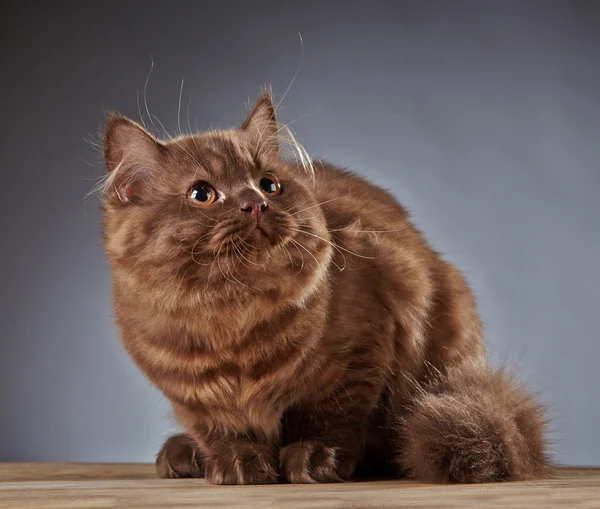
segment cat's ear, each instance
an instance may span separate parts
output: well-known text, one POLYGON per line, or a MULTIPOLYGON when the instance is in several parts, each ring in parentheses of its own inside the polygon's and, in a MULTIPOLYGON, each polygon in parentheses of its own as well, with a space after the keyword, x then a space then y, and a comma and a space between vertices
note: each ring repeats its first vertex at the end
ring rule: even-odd
POLYGON ((242 125, 241 129, 249 134, 252 140, 257 146, 259 152, 275 156, 279 156, 279 144, 278 127, 275 115, 275 108, 271 96, 268 92, 263 92, 256 102, 242 125))
POLYGON ((139 190, 139 185, 143 179, 149 177, 149 174, 158 168, 161 151, 164 146, 142 127, 133 121, 121 115, 110 115, 107 121, 104 139, 104 157, 110 180, 121 202, 128 202, 132 200, 139 190))

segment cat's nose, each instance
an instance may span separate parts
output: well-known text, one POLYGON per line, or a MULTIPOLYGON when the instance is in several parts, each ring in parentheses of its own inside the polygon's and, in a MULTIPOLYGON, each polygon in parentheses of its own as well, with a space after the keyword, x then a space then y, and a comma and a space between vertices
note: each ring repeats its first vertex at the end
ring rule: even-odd
POLYGON ((251 213, 257 222, 260 218, 268 208, 268 204, 264 201, 258 202, 249 201, 244 203, 241 207, 240 211, 247 213, 251 213))

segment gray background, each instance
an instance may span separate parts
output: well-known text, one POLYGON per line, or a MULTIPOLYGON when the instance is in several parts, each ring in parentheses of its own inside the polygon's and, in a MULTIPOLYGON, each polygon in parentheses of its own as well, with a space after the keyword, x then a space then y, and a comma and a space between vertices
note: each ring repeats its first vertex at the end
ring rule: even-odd
POLYGON ((176 131, 180 79, 185 78, 181 122, 187 126, 187 105, 192 129, 235 125, 243 119, 246 102, 269 82, 280 99, 298 68, 303 34, 304 57, 298 76, 279 110, 280 120, 290 122, 310 153, 353 168, 395 193, 407 205, 433 244, 464 270, 478 295, 493 358, 517 366, 527 384, 549 404, 557 462, 600 466, 600 385, 598 324, 600 295, 599 163, 600 103, 600 6, 597 2, 445 2, 162 2, 30 3, 3 4, 1 16, 1 229, 0 460, 150 461, 173 425, 167 403, 140 375, 122 351, 111 317, 109 271, 101 246, 96 200, 85 203, 84 196, 103 171, 96 151, 83 140, 87 133, 97 140, 106 108, 116 108, 137 119, 136 94, 143 89, 153 55, 154 68, 146 91, 150 109, 172 133, 176 131))

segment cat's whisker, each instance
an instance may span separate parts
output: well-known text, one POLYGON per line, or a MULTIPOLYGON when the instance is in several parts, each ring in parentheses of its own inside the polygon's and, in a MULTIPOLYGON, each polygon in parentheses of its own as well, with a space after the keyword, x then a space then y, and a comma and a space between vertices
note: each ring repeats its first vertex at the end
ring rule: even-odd
MULTIPOLYGON (((143 91, 143 98, 146 111, 149 120, 153 127, 155 127, 152 118, 151 113, 150 115, 147 99, 147 89, 150 77, 152 73, 154 65, 153 58, 152 54, 151 56, 151 64, 149 72, 146 78, 143 91)), ((140 118, 142 118, 142 122, 145 128, 143 117, 140 118)))
MULTIPOLYGON (((248 268, 250 268, 242 262, 239 258, 238 254, 235 250, 235 245, 232 241, 231 245, 234 250, 234 255, 237 261, 240 261, 241 264, 248 268)), ((234 264, 233 267, 235 270, 236 274, 238 274, 242 278, 242 274, 238 266, 234 264)), ((249 286, 245 285, 240 282, 240 284, 250 290, 252 289, 249 286)), ((230 273, 234 278, 231 268, 230 269, 230 273)), ((263 291, 259 291, 260 294, 263 291)))
MULTIPOLYGON (((343 251, 339 250, 335 244, 329 242, 329 244, 331 244, 334 249, 337 249, 338 253, 339 253, 343 260, 343 266, 340 267, 335 261, 333 257, 331 259, 331 263, 341 272, 345 269, 347 265, 347 261, 343 252, 343 251)), ((304 231, 302 230, 295 230, 291 229, 292 231, 296 231, 300 233, 304 233, 304 231)), ((320 240, 326 240, 324 239, 320 238, 322 239, 320 240)))
MULTIPOLYGON (((192 100, 192 97, 189 98, 187 109, 187 116, 188 130, 188 134, 192 137, 193 133, 191 126, 190 117, 190 108, 192 100)), ((197 149, 196 141, 195 143, 195 137, 192 138, 192 139, 197 149)))
POLYGON ((215 252, 213 256, 213 261, 211 264, 210 268, 209 279, 212 279, 213 275, 213 272, 215 264, 217 261, 218 256, 218 252, 215 252))
MULTIPOLYGON (((333 233, 343 232, 354 233, 365 233, 369 234, 378 233, 391 233, 396 232, 403 231, 407 228, 402 228, 383 230, 361 230, 353 228, 352 224, 345 227, 337 229, 333 229, 325 228, 328 232, 333 233)), ((297 226, 310 228, 314 226, 307 223, 299 223, 297 226)), ((321 216, 314 216, 311 218, 305 218, 306 220, 321 216)))
POLYGON ((279 247, 286 252, 289 258, 291 266, 295 266, 294 261, 291 255, 284 242, 284 240, 281 234, 278 234, 278 236, 280 240, 281 243, 280 243, 279 247))
POLYGON ((193 262, 199 265, 206 266, 214 264, 214 259, 211 264, 205 264, 196 260, 195 255, 197 254, 195 249, 199 242, 212 235, 212 232, 209 232, 202 235, 196 240, 191 249, 192 250, 184 250, 184 252, 187 252, 191 254, 191 258, 193 262))
MULTIPOLYGON (((343 253, 340 253, 344 261, 344 265, 340 267, 333 258, 329 261, 341 272, 344 271, 347 265, 347 261, 343 253)), ((294 242, 298 242, 299 245, 305 249, 308 249, 302 244, 297 240, 294 242)), ((317 261, 317 266, 319 266, 319 264, 317 261)), ((311 254, 312 256, 312 253, 308 253, 311 254)), ((314 259, 314 254, 313 257, 314 259)))
POLYGON ((203 263, 199 261, 195 258, 196 253, 194 252, 192 252, 190 253, 192 261, 196 264, 202 266, 211 266, 214 264, 214 260, 210 263, 203 263))
POLYGON ((254 246, 241 237, 238 236, 239 239, 244 245, 251 253, 255 252, 255 250, 254 246))
MULTIPOLYGON (((265 147, 269 146, 268 142, 274 138, 280 138, 280 133, 284 132, 289 137, 291 133, 289 126, 297 122, 305 119, 311 116, 313 114, 309 114, 299 117, 287 123, 283 124, 277 124, 277 128, 274 133, 268 135, 261 144, 262 136, 264 130, 262 131, 258 141, 259 147, 257 151, 259 156, 265 156, 269 155, 269 152, 264 152, 265 147)), ((282 139, 285 141, 285 138, 282 139)), ((295 137, 294 140, 295 143, 295 137)))
POLYGON ((374 257, 361 255, 346 248, 340 246, 320 236, 313 233, 298 229, 290 228, 290 230, 317 238, 329 244, 336 249, 341 250, 360 258, 369 259, 374 259, 374 257))
POLYGON ((353 228, 351 224, 345 227, 338 229, 327 229, 328 231, 333 233, 338 232, 361 233, 390 233, 403 231, 407 229, 404 227, 395 229, 381 230, 358 230, 353 228))
POLYGON ((315 262, 317 268, 321 266, 321 264, 310 250, 305 246, 301 243, 293 239, 290 239, 292 243, 296 244, 303 249, 312 257, 315 262))
POLYGON ((216 253, 215 258, 216 261, 220 272, 223 277, 230 282, 234 283, 235 281, 230 280, 223 271, 222 267, 221 266, 221 255, 220 257, 222 247, 223 247, 225 241, 222 241, 216 253))
MULTIPOLYGON (((241 282, 234 276, 228 262, 228 265, 230 269, 229 271, 232 278, 230 280, 222 269, 221 264, 221 260, 220 253, 222 248, 225 243, 225 239, 221 244, 218 251, 217 258, 217 262, 219 266, 220 271, 224 278, 233 283, 237 283, 243 287, 249 290, 250 290, 250 288, 241 282)), ((226 256, 228 254, 227 251, 228 247, 226 244, 225 248, 226 248, 225 252, 226 256)))
POLYGON ((294 207, 298 207, 306 203, 312 199, 312 196, 309 195, 306 199, 301 201, 302 202, 292 204, 291 206, 283 210, 287 213, 290 213, 294 207))
POLYGON ((181 107, 182 95, 184 83, 184 79, 182 79, 180 89, 178 105, 177 120, 178 124, 179 134, 181 137, 182 133, 180 119, 181 107))
MULTIPOLYGON (((151 56, 151 68, 146 80, 144 88, 144 102, 146 109, 147 114, 153 127, 155 127, 154 120, 158 122, 163 131, 166 136, 186 153, 198 166, 198 167, 202 167, 202 165, 193 154, 192 154, 181 145, 176 138, 172 137, 168 132, 161 121, 154 114, 150 114, 147 102, 146 95, 146 91, 149 79, 153 69, 153 60, 151 56)), ((180 118, 180 114, 181 100, 184 81, 182 80, 180 91, 178 111, 178 126, 181 134, 180 118)), ((188 123, 189 121, 189 105, 188 107, 188 123)))
POLYGON ((147 129, 143 115, 141 110, 140 101, 140 96, 139 89, 136 93, 136 97, 137 107, 139 115, 139 117, 143 127, 146 129, 147 129))
MULTIPOLYGON (((178 212, 178 219, 182 218, 181 217, 181 212, 183 207, 184 201, 187 205, 187 201, 186 197, 182 196, 180 198, 180 204, 178 212)), ((189 209, 188 212, 189 214, 189 209)))
POLYGON ((289 214, 293 216, 294 216, 311 209, 331 202, 344 198, 344 196, 340 196, 333 198, 313 205, 299 211, 292 213, 289 214))
POLYGON ((234 243, 228 242, 226 246, 226 257, 225 259, 226 265, 229 269, 229 272, 232 277, 234 277, 234 269, 236 274, 240 274, 238 268, 237 263, 240 262, 234 243), (230 263, 229 253, 228 252, 230 246, 231 248, 231 252, 234 259, 234 263, 230 263))
MULTIPOLYGON (((343 252, 339 249, 338 249, 337 245, 331 242, 329 242, 322 238, 317 236, 319 238, 324 241, 328 242, 332 247, 338 251, 343 260, 343 266, 341 267, 336 263, 333 257, 332 256, 331 262, 340 272, 344 271, 347 266, 347 261, 345 256, 343 252)), ((311 232, 307 232, 304 230, 295 230, 301 233, 305 233, 309 234, 311 232)))
MULTIPOLYGON (((244 256, 241 252, 239 247, 237 247, 235 243, 231 243, 233 249, 239 261, 243 266, 247 268, 251 268, 250 266, 245 263, 245 261, 251 263, 253 263, 244 256)), ((255 264, 253 265, 257 265, 259 264, 255 264)))
POLYGON ((152 115, 153 119, 157 121, 163 130, 164 134, 166 135, 168 139, 174 143, 189 157, 190 157, 201 169, 202 165, 198 159, 188 150, 179 142, 177 138, 175 138, 169 134, 164 126, 164 124, 160 121, 156 115, 152 115))
MULTIPOLYGON (((313 216, 305 217, 302 218, 303 221, 308 221, 313 219, 322 218, 322 213, 321 215, 320 213, 313 216)), ((307 224, 302 224, 302 226, 310 226, 307 224)), ((331 231, 330 229, 329 231, 331 231)))
POLYGON ((209 221, 213 223, 214 224, 218 224, 219 222, 220 221, 213 218, 212 218, 205 213, 199 210, 197 212, 209 221))
MULTIPOLYGON (((262 264, 260 264, 253 262, 244 256, 240 247, 240 254, 247 262, 252 264, 253 265, 261 267, 264 267, 264 263, 262 264)), ((236 236, 240 241, 245 242, 240 236, 236 234, 236 236)), ((252 247, 252 246, 248 244, 250 247, 251 249, 252 247)))
POLYGON ((304 257, 302 251, 301 252, 296 242, 291 239, 292 243, 296 248, 301 256, 301 266, 297 273, 295 273, 293 277, 297 276, 299 274, 303 271, 304 265, 304 257))
POLYGON ((302 37, 300 31, 298 34, 301 46, 301 50, 300 59, 296 70, 293 76, 291 81, 279 102, 275 105, 274 110, 276 113, 282 103, 293 85, 298 75, 302 65, 304 57, 304 46, 302 37))
POLYGON ((284 137, 280 137, 281 140, 288 142, 293 152, 293 156, 298 159, 305 172, 314 179, 315 175, 315 171, 313 163, 309 155, 306 150, 296 139, 294 135, 290 129, 286 128, 284 137))

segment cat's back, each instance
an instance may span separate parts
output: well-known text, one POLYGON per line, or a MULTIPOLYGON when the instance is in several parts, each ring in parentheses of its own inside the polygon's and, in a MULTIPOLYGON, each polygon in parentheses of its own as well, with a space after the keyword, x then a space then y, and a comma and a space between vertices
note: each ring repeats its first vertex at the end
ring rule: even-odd
POLYGON ((409 222, 409 216, 407 212, 390 193, 379 187, 353 172, 318 160, 315 164, 315 181, 313 187, 318 203, 320 203, 329 222, 341 227, 340 223, 358 221, 375 224, 387 222, 409 222))
POLYGON ((437 253, 431 249, 425 239, 412 224, 408 213, 391 194, 354 173, 323 162, 316 162, 314 190, 326 220, 330 242, 334 245, 334 255, 330 275, 333 285, 332 309, 342 318, 334 327, 343 327, 357 319, 369 324, 373 320, 380 322, 395 318, 389 310, 400 310, 409 302, 428 302, 432 296, 434 269, 441 261, 437 253), (353 319, 349 319, 347 310, 352 310, 353 319))
MULTIPOLYGON (((332 275, 336 289, 332 300, 339 313, 340 319, 333 322, 332 329, 339 330, 345 327, 356 328, 360 322, 383 324, 390 319, 389 311, 399 320, 403 329, 415 331, 415 337, 424 332, 427 337, 427 356, 434 366, 441 367, 466 351, 475 356, 482 354, 481 327, 473 294, 461 271, 442 257, 413 224, 407 211, 391 194, 353 173, 325 163, 317 163, 315 175, 315 192, 326 217, 331 240, 337 247, 332 275), (344 310, 351 309, 351 315, 344 310)), ((425 341, 419 338, 415 344, 425 341)))
POLYGON ((344 246, 359 255, 374 259, 376 263, 385 265, 397 259, 401 247, 402 256, 422 260, 427 266, 440 258, 413 224, 407 211, 392 194, 353 172, 320 161, 315 163, 315 177, 313 187, 317 201, 324 213, 331 238, 349 257, 357 262, 359 258, 344 250, 344 246))

